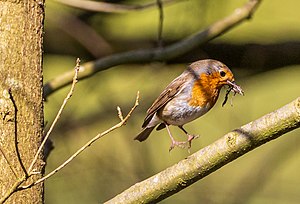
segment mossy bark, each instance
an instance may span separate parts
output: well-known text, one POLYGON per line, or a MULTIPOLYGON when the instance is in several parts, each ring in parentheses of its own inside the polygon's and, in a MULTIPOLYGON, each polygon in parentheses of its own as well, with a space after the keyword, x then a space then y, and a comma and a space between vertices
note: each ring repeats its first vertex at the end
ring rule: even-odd
MULTIPOLYGON (((24 0, 22 1, 4 0, 0 2, 0 134, 0 146, 1 150, 0 155, 0 199, 14 185, 16 181, 24 176, 24 170, 27 169, 32 161, 42 139, 43 135, 43 110, 42 87, 42 53, 44 8, 44 4, 43 0, 24 0)), ((14 193, 5 203, 43 203, 43 183, 30 189, 14 193)), ((41 155, 34 168, 38 173, 43 171, 44 163, 41 155)), ((40 173, 34 177, 41 177, 40 173)))

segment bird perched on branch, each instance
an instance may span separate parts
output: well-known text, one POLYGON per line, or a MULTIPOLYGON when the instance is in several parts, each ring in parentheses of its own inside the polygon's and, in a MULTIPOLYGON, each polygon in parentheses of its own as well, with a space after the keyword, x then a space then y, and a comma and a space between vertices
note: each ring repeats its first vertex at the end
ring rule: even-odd
POLYGON ((193 63, 179 76, 172 81, 163 91, 154 102, 148 110, 142 126, 142 131, 134 139, 140 141, 145 141, 156 126, 156 130, 160 130, 166 127, 167 130, 172 142, 169 151, 171 151, 175 146, 191 148, 191 141, 197 137, 188 133, 183 127, 183 125, 192 121, 205 114, 213 107, 217 100, 221 89, 226 84, 229 88, 226 95, 224 103, 226 103, 227 97, 230 91, 243 95, 243 91, 235 82, 233 74, 229 68, 224 64, 216 60, 209 59, 205 60, 200 60, 193 63), (187 141, 176 141, 170 132, 169 125, 178 126, 188 137, 187 141))

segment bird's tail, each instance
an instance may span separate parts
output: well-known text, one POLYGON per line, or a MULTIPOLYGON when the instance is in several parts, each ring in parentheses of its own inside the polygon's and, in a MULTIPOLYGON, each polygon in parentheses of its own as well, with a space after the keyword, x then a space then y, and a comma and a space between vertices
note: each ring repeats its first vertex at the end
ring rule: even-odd
POLYGON ((151 127, 147 127, 142 130, 134 139, 135 140, 137 140, 141 142, 145 140, 149 137, 150 133, 152 132, 155 127, 155 126, 151 127))

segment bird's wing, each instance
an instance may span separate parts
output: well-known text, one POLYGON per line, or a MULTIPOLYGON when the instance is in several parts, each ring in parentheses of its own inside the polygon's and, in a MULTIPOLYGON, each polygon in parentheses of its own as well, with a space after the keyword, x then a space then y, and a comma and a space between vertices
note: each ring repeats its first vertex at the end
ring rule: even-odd
POLYGON ((177 94, 181 92, 184 87, 185 82, 186 78, 185 75, 180 75, 180 76, 173 80, 164 90, 158 97, 147 111, 147 116, 146 116, 143 124, 142 127, 146 127, 151 120, 154 114, 167 103, 174 98, 177 94))

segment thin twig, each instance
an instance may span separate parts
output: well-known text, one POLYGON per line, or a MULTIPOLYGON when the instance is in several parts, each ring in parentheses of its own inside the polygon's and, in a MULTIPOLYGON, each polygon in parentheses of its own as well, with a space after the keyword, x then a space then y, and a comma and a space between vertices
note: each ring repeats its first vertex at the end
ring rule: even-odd
POLYGON ((14 174, 17 179, 18 177, 16 170, 13 168, 13 166, 10 162, 2 148, 1 143, 0 146, 0 150, 3 156, 10 168, 13 173, 14 174))
POLYGON ((117 105, 118 116, 122 122, 124 120, 121 108, 118 106, 117 105))
POLYGON ((163 8, 163 4, 162 0, 157 0, 157 2, 156 0, 159 12, 159 18, 158 33, 158 47, 162 47, 163 46, 162 41, 163 26, 164 16, 163 8))
POLYGON ((31 172, 35 163, 36 163, 37 159, 43 148, 48 138, 56 124, 60 117, 64 108, 71 97, 73 93, 75 86, 78 80, 78 74, 80 67, 80 60, 78 57, 76 61, 75 72, 71 88, 68 94, 64 100, 53 122, 50 127, 41 144, 37 152, 36 153, 34 158, 27 172, 30 174, 31 174, 31 172))
MULTIPOLYGON (((134 5, 114 4, 105 2, 101 2, 86 0, 56 0, 56 1, 66 5, 81 9, 97 12, 117 13, 123 13, 133 11, 138 11, 146 9, 155 7, 156 3, 149 3, 141 5, 134 5)), ((172 3, 180 1, 184 1, 182 0, 163 0, 164 3, 172 3)))
POLYGON ((122 118, 123 118, 119 123, 101 133, 97 135, 89 141, 79 149, 63 163, 58 167, 49 173, 45 176, 30 184, 29 185, 20 187, 19 190, 21 190, 29 188, 33 186, 42 182, 52 176, 63 168, 68 164, 74 159, 87 148, 93 144, 96 141, 102 137, 106 135, 116 129, 121 127, 126 124, 127 121, 130 117, 133 112, 139 104, 139 92, 137 92, 136 100, 134 105, 124 119, 123 117, 122 116, 120 117, 120 109, 118 109, 118 114, 119 118, 122 118))

